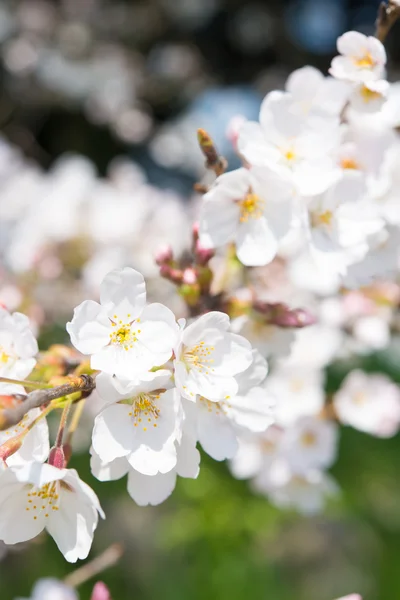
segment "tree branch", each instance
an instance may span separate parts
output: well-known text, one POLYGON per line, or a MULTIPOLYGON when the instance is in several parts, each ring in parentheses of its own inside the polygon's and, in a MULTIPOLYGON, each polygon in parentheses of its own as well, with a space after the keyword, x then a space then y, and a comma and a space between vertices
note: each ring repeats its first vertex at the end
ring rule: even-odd
POLYGON ((376 26, 375 37, 382 42, 384 42, 390 30, 395 23, 400 17, 400 4, 399 0, 388 0, 388 3, 382 2, 379 7, 377 20, 376 21, 376 26))
POLYGON ((34 408, 46 406, 53 400, 78 392, 89 394, 95 389, 95 378, 89 375, 82 375, 78 377, 71 378, 70 382, 50 389, 36 390, 29 393, 24 401, 19 405, 13 408, 0 410, 0 430, 5 430, 14 425, 20 422, 24 415, 34 408))

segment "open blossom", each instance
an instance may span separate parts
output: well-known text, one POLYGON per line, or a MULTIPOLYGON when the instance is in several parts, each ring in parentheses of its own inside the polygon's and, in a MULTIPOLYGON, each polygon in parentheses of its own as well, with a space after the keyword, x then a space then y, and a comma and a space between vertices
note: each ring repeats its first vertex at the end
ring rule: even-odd
POLYGON ((92 447, 91 452, 91 467, 93 475, 101 481, 117 480, 128 474, 127 490, 131 497, 139 506, 158 505, 169 497, 176 485, 177 476, 188 478, 197 478, 199 472, 200 454, 196 447, 196 442, 184 433, 179 443, 175 440, 176 454, 176 462, 175 467, 166 473, 159 473, 150 476, 142 473, 133 468, 126 457, 117 458, 110 462, 102 462, 92 447))
POLYGON ((195 403, 187 401, 184 404, 185 419, 187 423, 187 427, 194 439, 198 440, 206 453, 216 460, 221 460, 233 458, 237 450, 239 433, 245 431, 261 432, 274 422, 273 412, 274 400, 261 385, 267 374, 267 363, 259 353, 253 350, 254 356, 253 362, 248 369, 236 377, 238 385, 238 394, 219 402, 213 402, 200 395, 195 403))
POLYGON ((248 122, 241 127, 238 143, 239 151, 250 165, 268 167, 276 171, 282 177, 290 180, 296 192, 302 195, 312 195, 322 193, 335 178, 337 169, 332 157, 340 141, 339 119, 327 118, 312 114, 297 114, 293 107, 293 99, 291 94, 282 92, 270 92, 263 101, 260 112, 260 123, 248 122))
POLYGON ((338 489, 334 480, 326 473, 322 471, 314 470, 308 471, 304 474, 300 475, 293 473, 286 463, 282 462, 275 464, 273 469, 261 473, 253 482, 253 486, 256 491, 266 494, 271 502, 279 507, 286 508, 292 508, 305 515, 311 515, 319 513, 323 509, 327 499, 336 495, 338 489))
POLYGON ((365 198, 366 191, 364 178, 360 173, 352 171, 346 171, 339 180, 322 195, 311 198, 308 204, 309 229, 310 243, 315 251, 322 253, 337 253, 344 249, 350 249, 356 247, 363 246, 364 256, 368 250, 367 237, 382 230, 384 224, 372 202, 365 198))
POLYGON ((73 344, 82 354, 91 354, 91 368, 132 380, 139 377, 153 367, 164 364, 171 357, 177 334, 177 326, 174 315, 167 307, 157 303, 146 305, 146 296, 145 283, 142 275, 130 267, 111 271, 103 280, 100 291, 100 304, 91 300, 85 301, 75 309, 73 320, 66 325, 73 344))
POLYGON ((51 535, 67 561, 72 562, 86 558, 91 547, 94 531, 97 527, 98 515, 104 516, 96 495, 86 483, 82 482, 74 469, 59 469, 50 465, 37 462, 30 462, 22 465, 7 468, 0 475, 0 539, 7 544, 13 544, 35 538, 44 528, 51 535))
POLYGON ((199 233, 201 244, 207 248, 218 248, 230 242, 235 242, 238 257, 243 264, 250 266, 265 265, 273 260, 278 250, 278 242, 289 230, 292 214, 292 185, 266 167, 249 169, 241 168, 220 176, 213 187, 204 197, 200 214, 199 233))
POLYGON ((281 451, 290 465, 291 469, 297 474, 302 474, 314 469, 319 470, 329 468, 333 463, 337 455, 338 429, 337 425, 333 422, 312 416, 306 416, 300 418, 290 427, 284 432, 281 441, 281 451))
POLYGON ((380 110, 385 102, 386 102, 389 90, 389 83, 384 80, 372 80, 356 85, 351 94, 349 100, 352 107, 354 109, 361 112, 375 112, 380 110))
MULTIPOLYGON (((6 310, 0 307, 0 376, 3 377, 17 379, 23 379, 29 375, 36 363, 35 356, 38 352, 38 348, 36 340, 31 331, 28 317, 18 312, 11 314, 6 310)), ((7 394, 24 393, 24 387, 12 384, 0 383, 0 394, 7 394)))
POLYGON ((386 53, 383 44, 375 37, 365 35, 355 31, 350 31, 339 37, 337 41, 337 48, 340 55, 334 58, 331 65, 330 73, 336 78, 354 82, 365 82, 373 80, 381 79, 386 62, 386 53))
POLYGON ((238 391, 238 385, 235 376, 248 368, 252 362, 253 357, 250 343, 243 337, 230 332, 230 318, 224 313, 213 311, 201 316, 181 331, 181 336, 175 352, 174 368, 175 372, 175 384, 184 398, 195 401, 196 394, 202 396, 211 401, 217 402, 236 395, 238 391))
POLYGON ((334 407, 340 421, 357 429, 378 437, 391 437, 396 434, 400 426, 400 388, 386 376, 379 374, 368 374, 359 370, 355 370, 348 375, 334 398, 334 407))
POLYGON ((116 380, 104 373, 99 376, 97 389, 100 395, 112 403, 106 406, 96 418, 92 438, 93 449, 102 462, 109 463, 118 458, 125 457, 132 468, 144 475, 150 476, 171 471, 175 467, 177 459, 175 440, 180 438, 181 430, 180 397, 176 389, 172 387, 171 372, 166 369, 147 374, 149 380, 140 382, 116 380))
POLYGON ((329 117, 339 117, 345 105, 349 95, 350 90, 348 85, 331 77, 326 77, 317 69, 311 66, 305 66, 292 72, 288 78, 286 84, 286 91, 290 93, 292 97, 293 103, 292 109, 299 113, 304 115, 313 114, 329 117))

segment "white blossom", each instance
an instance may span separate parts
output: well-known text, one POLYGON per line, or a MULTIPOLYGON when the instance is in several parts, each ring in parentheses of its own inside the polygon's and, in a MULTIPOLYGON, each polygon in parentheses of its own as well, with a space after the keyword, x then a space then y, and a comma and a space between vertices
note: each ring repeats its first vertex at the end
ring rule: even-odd
POLYGON ((181 430, 181 412, 180 397, 176 389, 172 387, 171 372, 166 369, 147 374, 149 380, 140 382, 132 381, 116 380, 105 374, 99 375, 98 392, 103 398, 111 401, 95 419, 92 440, 93 449, 102 462, 110 463, 116 459, 125 457, 132 468, 142 474, 151 476, 160 473, 166 474, 175 467, 177 459, 175 440, 180 438, 181 430))
POLYGON ((161 304, 156 303, 145 306, 146 292, 143 276, 132 268, 125 268, 110 272, 102 282, 100 294, 100 304, 91 300, 85 301, 75 309, 73 320, 66 325, 73 344, 82 354, 91 354, 91 365, 93 369, 99 369, 107 373, 131 380, 138 378, 150 368, 163 364, 169 360, 176 340, 178 327, 172 312, 161 304))
POLYGON ((339 390, 334 397, 334 407, 340 421, 359 430, 378 437, 391 437, 396 434, 400 426, 400 388, 386 376, 381 374, 368 374, 359 370, 354 370, 346 377, 339 390))
POLYGON ((372 36, 367 36, 358 32, 350 31, 339 37, 337 41, 337 48, 340 55, 334 58, 331 65, 330 72, 335 78, 355 82, 366 82, 381 79, 386 62, 386 53, 383 44, 376 38, 372 36))
POLYGON ((250 170, 242 168, 220 176, 209 192, 204 196, 200 216, 200 243, 207 248, 216 248, 235 241, 238 258, 244 264, 249 266, 264 265, 272 261, 277 252, 279 240, 288 232, 291 223, 293 194, 291 184, 268 168, 254 168, 250 170))
POLYGON ((104 516, 97 497, 88 485, 81 481, 76 471, 72 469, 59 469, 47 464, 36 462, 30 462, 23 465, 9 467, 0 474, 0 539, 7 544, 13 544, 35 538, 44 528, 51 535, 67 561, 72 562, 86 558, 90 550, 94 532, 97 526, 98 514, 104 516))
POLYGON ((201 316, 181 331, 181 337, 176 349, 174 362, 175 376, 175 383, 182 396, 190 400, 195 400, 196 395, 202 396, 211 401, 217 402, 235 396, 238 390, 238 384, 234 376, 248 369, 253 359, 251 345, 245 338, 229 331, 230 323, 228 315, 214 311, 201 316))
MULTIPOLYGON (((38 351, 37 343, 30 328, 30 323, 28 317, 18 312, 11 314, 5 309, 0 307, 0 376, 6 378, 23 380, 27 377, 34 367, 36 363, 36 359, 34 358, 38 351)), ((0 394, 11 394, 24 393, 24 387, 12 384, 0 383, 0 394)))

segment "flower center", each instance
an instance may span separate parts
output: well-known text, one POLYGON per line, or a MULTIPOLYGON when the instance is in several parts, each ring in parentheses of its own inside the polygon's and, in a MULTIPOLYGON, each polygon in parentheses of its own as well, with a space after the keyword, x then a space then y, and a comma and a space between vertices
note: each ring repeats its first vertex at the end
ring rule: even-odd
POLYGON ((189 348, 185 348, 182 354, 182 361, 185 365, 188 372, 192 368, 193 368, 207 375, 210 373, 209 369, 214 360, 211 355, 215 349, 215 346, 206 345, 204 341, 201 342, 189 348))
POLYGON ((217 415, 217 416, 222 415, 228 415, 231 406, 227 400, 231 397, 227 396, 225 400, 218 402, 213 402, 202 396, 200 396, 198 400, 203 408, 209 413, 213 413, 217 415))
POLYGON ((133 417, 134 423, 134 427, 141 427, 144 432, 148 431, 148 427, 156 428, 158 426, 157 421, 161 414, 160 408, 156 405, 156 401, 160 399, 160 394, 166 390, 159 390, 152 393, 141 393, 132 399, 132 410, 129 414, 129 416, 133 417))
POLYGON ((374 67, 376 63, 372 56, 371 56, 370 52, 365 52, 365 53, 362 57, 353 59, 354 64, 361 69, 370 69, 374 67))
POLYGON ((116 328, 109 335, 110 339, 110 343, 117 345, 127 350, 133 348, 133 344, 138 341, 137 335, 141 333, 141 329, 134 329, 133 324, 139 323, 141 319, 136 319, 136 321, 125 323, 121 320, 116 321, 117 315, 112 316, 114 320, 110 319, 112 326, 116 328))
POLYGON ((11 359, 11 358, 10 354, 7 353, 4 348, 0 346, 0 364, 6 365, 11 359))
POLYGON ((37 520, 39 513, 44 512, 44 517, 49 518, 50 510, 55 511, 59 511, 59 495, 60 481, 55 481, 46 484, 39 488, 30 485, 27 495, 27 505, 25 510, 32 513, 33 520, 37 520))
POLYGON ((358 164, 355 159, 349 158, 343 158, 340 163, 340 166, 344 169, 354 170, 358 170, 360 168, 358 164))
POLYGON ((311 447, 315 445, 317 440, 316 434, 310 431, 306 431, 301 437, 301 444, 305 447, 311 447))
POLYGON ((322 225, 329 226, 331 225, 333 214, 331 211, 327 210, 322 213, 319 213, 315 212, 311 214, 311 221, 312 227, 318 227, 322 225))
POLYGON ((383 96, 378 92, 374 91, 363 85, 361 88, 360 92, 363 99, 366 103, 368 103, 374 100, 378 100, 383 96))
POLYGON ((240 215, 240 222, 246 222, 250 219, 259 219, 263 214, 263 208, 266 202, 257 195, 251 192, 246 195, 244 199, 239 202, 241 212, 240 215))

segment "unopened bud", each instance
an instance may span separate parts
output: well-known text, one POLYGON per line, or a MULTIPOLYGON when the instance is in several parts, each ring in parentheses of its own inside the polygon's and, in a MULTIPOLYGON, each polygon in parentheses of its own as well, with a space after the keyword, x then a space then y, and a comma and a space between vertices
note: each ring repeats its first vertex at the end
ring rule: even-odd
POLYGON ((183 279, 183 273, 181 269, 178 269, 170 267, 169 265, 164 264, 160 266, 160 275, 165 278, 173 282, 178 284, 182 283, 183 279))
POLYGON ((195 284, 197 281, 197 275, 196 271, 192 268, 186 268, 183 273, 183 282, 186 284, 195 284))
POLYGON ((169 245, 165 245, 158 249, 155 255, 155 262, 160 266, 169 262, 174 259, 173 258, 173 251, 171 246, 169 245))
POLYGON ((183 284, 179 289, 179 293, 184 299, 188 306, 195 306, 198 304, 200 297, 200 286, 197 284, 183 284))
POLYGON ((0 448, 0 460, 5 461, 16 452, 21 448, 25 435, 17 435, 1 445, 0 448))
POLYGON ((195 254, 197 263, 201 265, 205 265, 212 259, 215 254, 215 250, 213 249, 208 248, 204 248, 199 241, 200 240, 197 240, 195 246, 195 254))
POLYGON ((282 303, 266 303, 258 301, 253 302, 253 309, 262 314, 266 322, 284 328, 302 328, 313 324, 317 321, 315 317, 305 309, 291 309, 286 305, 282 303))
POLYGON ((66 464, 65 454, 63 448, 61 447, 53 447, 50 451, 48 463, 53 466, 57 468, 61 469, 65 468, 66 464))
POLYGON ((95 585, 91 596, 91 600, 112 600, 111 597, 108 587, 102 582, 98 581, 95 585))

